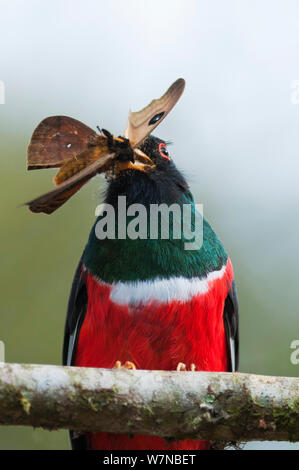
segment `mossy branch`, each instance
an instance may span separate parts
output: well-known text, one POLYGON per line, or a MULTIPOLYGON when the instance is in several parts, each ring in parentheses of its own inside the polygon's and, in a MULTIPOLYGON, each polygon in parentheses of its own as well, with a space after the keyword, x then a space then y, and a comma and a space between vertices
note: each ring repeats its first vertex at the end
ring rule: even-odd
POLYGON ((105 431, 121 433, 157 435, 168 439, 197 438, 214 440, 233 441, 270 440, 299 441, 299 379, 288 377, 273 377, 239 373, 182 372, 81 368, 44 365, 28 365, 0 363, 0 425, 23 425, 53 429, 69 429, 85 431, 105 431))

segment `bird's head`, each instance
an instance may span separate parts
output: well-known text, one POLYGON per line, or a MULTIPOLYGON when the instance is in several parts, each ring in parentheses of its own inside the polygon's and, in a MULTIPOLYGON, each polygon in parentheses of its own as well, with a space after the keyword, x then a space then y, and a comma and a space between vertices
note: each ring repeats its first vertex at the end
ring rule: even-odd
POLYGON ((174 162, 168 147, 169 143, 155 136, 149 135, 146 139, 135 148, 133 154, 129 152, 121 154, 112 167, 106 173, 106 178, 109 184, 108 185, 106 202, 116 203, 116 199, 118 195, 126 195, 129 205, 136 202, 143 203, 166 203, 170 204, 177 201, 184 192, 188 191, 188 185, 183 175, 177 168, 174 162))

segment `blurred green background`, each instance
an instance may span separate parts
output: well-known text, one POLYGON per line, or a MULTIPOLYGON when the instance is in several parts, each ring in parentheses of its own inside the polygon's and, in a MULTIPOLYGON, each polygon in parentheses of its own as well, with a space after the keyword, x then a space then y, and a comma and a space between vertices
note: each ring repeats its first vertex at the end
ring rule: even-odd
MULTIPOLYGON (((98 176, 56 213, 50 216, 33 214, 19 204, 51 189, 55 170, 26 172, 26 149, 35 126, 45 117, 56 114, 70 115, 93 127, 100 125, 119 135, 124 128, 129 107, 137 110, 159 95, 180 75, 188 81, 185 94, 173 112, 157 130, 156 135, 174 142, 170 150, 179 168, 185 172, 198 203, 204 203, 204 213, 223 242, 233 261, 239 295, 240 313, 241 371, 273 375, 298 376, 299 367, 290 363, 290 341, 299 338, 298 303, 299 258, 298 249, 299 222, 298 213, 299 193, 298 189, 299 107, 292 97, 294 81, 299 79, 298 46, 299 5, 295 2, 256 2, 171 0, 145 2, 138 0, 102 2, 89 1, 0 1, 0 79, 5 85, 5 104, 0 104, 1 208, 1 300, 0 338, 5 344, 7 362, 60 364, 66 307, 73 275, 94 219, 94 209, 101 200, 105 182, 98 176)), ((0 449, 68 449, 67 431, 49 432, 38 429, 1 426, 0 431, 0 449)), ((299 448, 285 443, 251 443, 248 448, 299 448)))

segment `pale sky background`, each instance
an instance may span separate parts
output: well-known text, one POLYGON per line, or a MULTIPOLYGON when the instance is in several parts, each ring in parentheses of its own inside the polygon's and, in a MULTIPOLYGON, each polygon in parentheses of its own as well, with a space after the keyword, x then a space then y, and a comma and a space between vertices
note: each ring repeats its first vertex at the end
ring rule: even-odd
MULTIPOLYGON (((250 293, 261 310, 253 313, 243 304, 243 318, 253 319, 244 323, 250 339, 247 351, 254 357, 256 345, 268 341, 264 354, 250 362, 245 356, 242 371, 268 373, 267 361, 276 351, 284 360, 274 371, 275 375, 298 375, 299 367, 289 365, 289 345, 292 339, 299 339, 298 301, 299 259, 298 245, 299 235, 298 205, 299 200, 299 98, 291 84, 299 78, 299 2, 295 0, 149 0, 112 0, 106 1, 80 0, 0 0, 0 79, 5 83, 5 104, 0 105, 0 140, 1 162, 7 169, 25 165, 26 147, 35 126, 46 116, 59 114, 72 116, 95 128, 97 124, 119 135, 124 129, 129 108, 138 110, 163 93, 173 81, 182 76, 187 81, 184 95, 165 121, 156 129, 155 134, 164 139, 174 141, 170 151, 179 168, 183 170, 190 183, 198 203, 204 203, 204 212, 219 234, 233 259, 238 285, 250 293), (23 147, 25 152, 8 161, 1 151, 16 142, 23 147), (259 328, 259 315, 263 316, 267 328, 259 328), (280 343, 280 331, 285 333, 280 343)), ((38 195, 34 185, 38 178, 36 173, 28 179, 24 176, 24 200, 38 195)), ((254 444, 247 447, 280 448, 285 444, 254 444)))

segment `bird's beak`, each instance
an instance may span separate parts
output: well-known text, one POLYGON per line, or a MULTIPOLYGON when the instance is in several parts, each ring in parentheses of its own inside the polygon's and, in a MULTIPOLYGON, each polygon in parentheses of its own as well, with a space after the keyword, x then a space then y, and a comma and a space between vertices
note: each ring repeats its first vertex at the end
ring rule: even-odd
POLYGON ((119 172, 130 169, 139 171, 146 172, 155 167, 155 165, 151 159, 144 153, 139 149, 134 149, 133 152, 133 161, 128 160, 115 162, 115 166, 114 170, 116 170, 116 172, 119 172))
MULTIPOLYGON (((128 141, 130 150, 129 154, 129 158, 126 158, 126 155, 124 153, 123 157, 113 161, 111 167, 108 171, 114 174, 114 175, 126 170, 136 170, 146 172, 155 167, 155 165, 151 159, 143 152, 139 148, 134 148, 131 142, 128 141)), ((125 139, 121 137, 113 137, 114 141, 118 141, 122 143, 125 139)))

